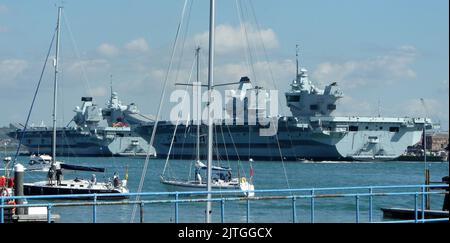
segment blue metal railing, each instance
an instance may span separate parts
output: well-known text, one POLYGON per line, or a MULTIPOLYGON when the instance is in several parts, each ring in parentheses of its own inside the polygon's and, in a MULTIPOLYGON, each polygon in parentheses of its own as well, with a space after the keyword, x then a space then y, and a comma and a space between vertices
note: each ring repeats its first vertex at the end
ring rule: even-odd
POLYGON ((97 223, 97 207, 109 205, 131 205, 136 204, 140 205, 140 222, 144 222, 144 205, 160 203, 165 204, 174 204, 175 223, 179 223, 179 203, 200 203, 209 201, 219 203, 220 205, 220 222, 225 223, 225 208, 226 202, 241 201, 246 201, 246 222, 250 224, 251 208, 251 201, 270 200, 291 200, 292 216, 292 223, 298 223, 297 203, 299 199, 309 200, 310 216, 310 223, 316 222, 316 217, 315 213, 317 200, 322 199, 351 198, 355 198, 355 223, 361 223, 361 202, 362 198, 368 198, 369 205, 368 210, 369 222, 374 222, 373 213, 374 208, 373 201, 373 197, 392 196, 414 196, 414 220, 380 221, 384 223, 404 223, 408 222, 412 223, 444 221, 449 221, 449 218, 425 219, 425 195, 442 195, 449 192, 439 191, 430 192, 425 189, 430 188, 443 188, 449 186, 446 184, 436 184, 434 185, 414 185, 380 186, 340 187, 320 188, 286 189, 254 190, 256 197, 240 197, 235 194, 242 194, 241 190, 217 191, 210 192, 213 195, 221 197, 213 197, 209 200, 205 198, 187 198, 182 196, 206 196, 208 192, 150 192, 117 194, 119 193, 107 194, 83 194, 61 195, 23 196, 10 196, 0 197, 0 222, 4 224, 5 209, 16 207, 46 207, 48 211, 47 216, 47 222, 51 222, 53 208, 64 207, 82 206, 87 207, 92 206, 92 222, 97 223), (29 203, 34 200, 79 199, 92 198, 92 201, 86 200, 75 202, 63 202, 29 203), (5 201, 12 199, 23 199, 29 202, 27 204, 17 205, 11 205, 5 204, 5 201), (139 195, 141 200, 113 200, 101 201, 102 198, 126 197, 131 198, 139 195), (392 190, 395 189, 411 189, 411 191, 402 191, 388 192, 380 190, 392 190), (156 199, 142 200, 144 197, 159 197, 156 199), (419 209, 419 196, 421 196, 421 204, 419 209), (333 191, 333 193, 323 193, 328 191, 333 191), (160 199, 165 197, 170 197, 170 199, 160 199), (358 192, 347 192, 357 190, 358 192), (421 217, 419 217, 419 210, 421 213, 421 217), (360 192, 363 190, 369 192, 360 192))

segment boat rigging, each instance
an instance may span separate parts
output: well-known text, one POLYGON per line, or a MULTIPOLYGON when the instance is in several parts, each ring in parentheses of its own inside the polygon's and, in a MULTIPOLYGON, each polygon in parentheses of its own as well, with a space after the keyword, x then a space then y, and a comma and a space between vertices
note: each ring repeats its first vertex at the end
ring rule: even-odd
POLYGON ((97 182, 94 174, 90 181, 78 178, 71 180, 62 180, 62 170, 64 169, 90 171, 100 172, 104 172, 104 168, 86 167, 82 166, 70 165, 57 161, 56 154, 57 145, 56 136, 57 101, 57 94, 59 71, 59 65, 60 32, 62 7, 58 7, 58 15, 56 29, 56 52, 54 64, 53 102, 53 111, 52 115, 53 119, 52 154, 50 167, 48 171, 48 181, 40 181, 32 183, 24 183, 24 191, 25 195, 46 195, 69 194, 109 193, 128 193, 127 180, 120 180, 116 173, 112 181, 101 182, 97 182), (53 181, 54 174, 56 173, 57 180, 53 181))

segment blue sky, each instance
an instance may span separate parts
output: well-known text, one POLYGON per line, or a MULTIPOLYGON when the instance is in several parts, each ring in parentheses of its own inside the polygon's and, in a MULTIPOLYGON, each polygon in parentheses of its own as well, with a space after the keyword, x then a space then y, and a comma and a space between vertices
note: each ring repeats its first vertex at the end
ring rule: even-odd
MULTIPOLYGON (((312 80, 320 86, 336 80, 346 97, 340 101, 336 115, 377 115, 380 106, 381 115, 395 117, 428 115, 442 124, 444 130, 448 130, 449 64, 449 2, 445 0, 303 0, 241 0, 239 6, 243 13, 241 20, 248 34, 254 74, 246 63, 248 57, 235 1, 217 1, 217 55, 216 76, 217 82, 232 82, 244 75, 268 88, 278 87, 282 98, 295 74, 295 44, 301 45, 301 64, 308 68, 312 80), (427 106, 426 112, 420 104, 420 98, 424 98, 427 106)), ((184 1, 180 0, 151 1, 141 0, 126 1, 122 0, 65 0, 62 34, 60 104, 58 124, 64 125, 72 118, 74 106, 80 105, 80 96, 91 95, 101 107, 108 98, 110 74, 115 87, 124 103, 136 102, 143 113, 155 115, 171 49, 184 1)), ((56 1, 0 0, 0 99, 1 107, 0 126, 24 121, 40 72, 56 21, 56 1)), ((182 28, 184 48, 177 48, 174 72, 169 76, 172 83, 187 79, 193 58, 194 44, 201 44, 204 50, 202 56, 202 79, 206 79, 206 50, 205 39, 208 28, 208 1, 193 1, 189 21, 189 28, 182 28)), ((51 120, 51 95, 52 70, 48 69, 31 119, 36 124, 42 120, 49 125, 51 120)), ((283 98, 279 108, 284 114, 288 114, 283 98)), ((163 110, 168 114, 169 104, 163 110)))

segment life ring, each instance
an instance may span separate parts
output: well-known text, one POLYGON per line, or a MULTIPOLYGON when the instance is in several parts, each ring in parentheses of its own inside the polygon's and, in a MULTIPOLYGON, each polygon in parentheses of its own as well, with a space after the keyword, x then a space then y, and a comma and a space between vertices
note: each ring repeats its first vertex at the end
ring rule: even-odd
POLYGON ((241 184, 246 184, 247 182, 246 178, 244 177, 242 177, 240 181, 241 184))

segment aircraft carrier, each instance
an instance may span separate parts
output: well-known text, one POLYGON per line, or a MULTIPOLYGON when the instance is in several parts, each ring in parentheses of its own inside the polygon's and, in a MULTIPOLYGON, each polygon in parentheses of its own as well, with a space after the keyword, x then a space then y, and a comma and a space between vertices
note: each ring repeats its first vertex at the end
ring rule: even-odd
MULTIPOLYGON (((240 97, 233 98, 233 102, 244 102, 244 121, 239 125, 238 111, 233 112, 231 126, 229 121, 216 122, 214 128, 214 158, 222 158, 244 160, 251 158, 261 160, 303 160, 322 161, 326 160, 373 161, 381 161, 394 160, 404 153, 408 146, 414 145, 420 141, 424 127, 431 128, 431 121, 427 118, 391 117, 332 116, 337 107, 336 102, 344 96, 337 88, 337 83, 331 83, 322 90, 316 87, 309 79, 307 70, 303 68, 299 69, 297 63, 297 71, 296 78, 292 81, 289 91, 285 93, 286 101, 292 116, 272 117, 278 121, 278 131, 272 136, 260 136, 260 129, 265 127, 258 124, 253 125, 248 122, 249 112, 252 108, 245 101, 248 92, 256 89, 260 91, 261 87, 254 87, 249 79, 245 77, 240 80, 238 89, 235 93, 240 97)), ((196 153, 196 127, 191 120, 188 125, 175 126, 172 121, 163 121, 158 124, 154 145, 159 157, 166 158, 170 150, 170 157, 176 159, 195 159, 196 153), (173 138, 175 127, 177 130, 173 138)), ((150 141, 154 122, 139 126, 136 130, 146 141, 150 141)), ((206 156, 206 137, 201 135, 200 144, 203 157, 206 156)), ((206 134, 207 128, 203 124, 200 129, 202 134, 206 134)))
MULTIPOLYGON (((106 108, 99 108, 93 101, 92 97, 81 97, 82 106, 74 109, 75 115, 66 127, 57 127, 57 145, 56 154, 59 156, 145 156, 149 147, 148 143, 134 132, 131 127, 138 124, 151 122, 153 118, 141 114, 134 103, 127 105, 122 105, 117 93, 111 90, 110 100, 106 103, 106 108), (106 121, 107 125, 102 126, 101 121, 106 121)), ((30 154, 51 154, 52 146, 52 128, 42 124, 38 126, 32 126, 26 129, 23 140, 23 144, 30 154)), ((15 124, 10 125, 16 129, 7 135, 20 140, 23 134, 22 130, 23 126, 15 124)), ((152 147, 150 153, 154 155, 154 150, 152 147)))

